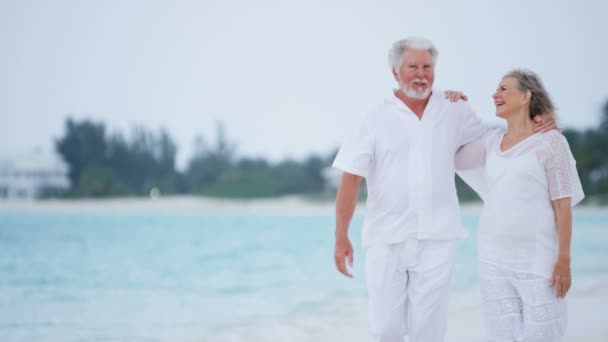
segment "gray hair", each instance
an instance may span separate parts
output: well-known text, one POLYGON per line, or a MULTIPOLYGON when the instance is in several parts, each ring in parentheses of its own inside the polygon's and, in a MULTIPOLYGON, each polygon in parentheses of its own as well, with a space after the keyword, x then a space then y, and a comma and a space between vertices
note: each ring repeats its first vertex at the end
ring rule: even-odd
POLYGON ((420 37, 409 37, 395 42, 389 50, 388 57, 389 67, 392 69, 399 69, 401 65, 403 57, 403 52, 407 49, 414 49, 427 50, 431 54, 433 65, 435 65, 438 54, 438 51, 430 40, 420 37))
POLYGON ((525 69, 514 69, 506 74, 502 79, 511 78, 516 78, 518 89, 523 92, 530 91, 531 95, 529 108, 530 114, 530 118, 533 118, 537 115, 548 114, 555 117, 555 107, 539 76, 531 70, 525 69))

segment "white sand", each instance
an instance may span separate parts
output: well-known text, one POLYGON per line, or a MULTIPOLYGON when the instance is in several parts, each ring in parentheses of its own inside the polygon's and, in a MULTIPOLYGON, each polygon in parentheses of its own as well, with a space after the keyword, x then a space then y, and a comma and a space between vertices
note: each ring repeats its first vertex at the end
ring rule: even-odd
MULTIPOLYGON (((357 342, 368 342, 372 341, 368 328, 367 317, 367 304, 365 298, 346 298, 330 301, 321 313, 321 317, 313 317, 309 315, 295 313, 287 317, 265 320, 249 326, 236 326, 212 334, 207 341, 235 342, 240 341, 260 341, 269 342, 282 341, 303 342, 307 341, 328 342, 342 341, 357 342)), ((564 342, 608 342, 608 278, 604 281, 594 279, 581 282, 580 286, 573 288, 568 296, 569 306, 569 324, 564 342)), ((447 332, 445 342, 486 342, 480 299, 478 288, 464 291, 451 291, 447 332)))
MULTIPOLYGON (((608 279, 586 279, 574 284, 567 297, 569 310, 569 320, 565 342, 608 342, 608 279)), ((446 342, 485 342, 482 312, 478 290, 472 290, 465 293, 455 293, 451 295, 448 325, 448 331, 446 342)))
MULTIPOLYGON (((278 214, 306 214, 311 213, 330 214, 334 213, 335 204, 333 200, 311 200, 298 195, 258 199, 222 199, 210 197, 184 195, 180 196, 163 196, 158 198, 136 197, 127 197, 100 199, 87 198, 83 199, 16 200, 0 200, 0 209, 33 211, 40 210, 78 210, 96 212, 147 212, 232 212, 236 211, 243 212, 256 212, 278 214)), ((461 214, 479 213, 482 207, 481 203, 473 202, 461 205, 461 214)), ((608 207, 595 206, 591 205, 585 206, 574 207, 575 212, 584 212, 607 211, 608 207)), ((365 203, 361 202, 357 204, 357 212, 362 214, 365 210, 365 203)))
POLYGON ((64 211, 76 210, 88 212, 200 212, 204 213, 213 212, 230 212, 234 211, 245 212, 254 212, 278 214, 293 214, 324 213, 333 214, 334 203, 330 201, 313 201, 297 196, 292 196, 264 199, 221 199, 198 196, 166 196, 159 198, 132 197, 101 199, 60 199, 38 200, 16 200, 0 201, 0 210, 37 211, 41 210, 64 211))

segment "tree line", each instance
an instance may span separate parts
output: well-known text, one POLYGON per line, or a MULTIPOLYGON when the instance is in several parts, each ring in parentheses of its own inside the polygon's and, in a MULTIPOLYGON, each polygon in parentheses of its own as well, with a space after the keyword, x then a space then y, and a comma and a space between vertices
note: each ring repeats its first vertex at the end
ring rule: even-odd
MULTIPOLYGON (((311 155, 303 160, 287 159, 273 164, 263 158, 237 157, 235 143, 228 138, 223 125, 218 124, 215 139, 212 143, 200 136, 196 138, 194 152, 184 171, 176 170, 177 144, 164 128, 154 132, 140 126, 135 128, 129 138, 118 132, 109 133, 103 123, 86 120, 77 121, 68 117, 65 123, 65 135, 55 140, 55 147, 69 167, 70 190, 62 195, 73 197, 142 196, 154 191, 164 194, 197 194, 210 196, 243 198, 279 196, 293 194, 304 194, 314 196, 333 196, 328 190, 322 171, 331 165, 336 151, 323 155, 311 155)), ((566 137, 577 161, 577 168, 587 197, 607 198, 608 192, 608 100, 602 109, 600 126, 585 130, 564 129, 563 133, 566 137)), ((476 199, 474 192, 458 179, 456 183, 460 200, 476 199)))
POLYGON ((215 142, 210 143, 200 135, 195 140, 195 151, 183 172, 176 169, 177 144, 166 130, 150 131, 143 127, 136 127, 128 140, 122 133, 109 133, 103 123, 85 119, 80 121, 68 118, 65 124, 65 134, 55 141, 55 148, 69 167, 70 190, 61 195, 71 197, 147 196, 152 191, 163 194, 196 194, 221 197, 237 197, 241 198, 281 196, 291 194, 322 194, 325 188, 325 181, 321 172, 331 162, 329 156, 311 156, 302 161, 288 160, 272 163, 262 158, 236 158, 236 143, 229 140, 222 125, 218 124, 215 142))

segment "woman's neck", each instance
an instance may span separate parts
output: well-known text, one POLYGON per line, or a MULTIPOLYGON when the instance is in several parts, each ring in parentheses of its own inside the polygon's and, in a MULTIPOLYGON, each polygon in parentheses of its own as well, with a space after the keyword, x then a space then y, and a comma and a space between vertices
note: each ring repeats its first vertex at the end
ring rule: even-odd
POLYGON ((534 134, 534 128, 535 122, 527 115, 514 115, 507 118, 507 122, 508 126, 507 131, 505 135, 511 138, 516 138, 525 137, 534 134))

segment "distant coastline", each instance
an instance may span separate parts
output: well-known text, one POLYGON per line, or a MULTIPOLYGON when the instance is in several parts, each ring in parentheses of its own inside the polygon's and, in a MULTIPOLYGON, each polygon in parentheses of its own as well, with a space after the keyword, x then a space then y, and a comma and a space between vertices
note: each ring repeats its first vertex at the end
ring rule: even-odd
MULTIPOLYGON (((246 199, 221 198, 189 195, 181 195, 179 196, 164 196, 156 198, 144 197, 123 197, 59 199, 11 200, 0 201, 0 210, 35 211, 39 210, 66 211, 79 210, 86 212, 200 212, 204 213, 225 212, 243 212, 281 214, 334 214, 334 199, 329 197, 315 197, 296 195, 277 197, 246 199)), ((461 203, 462 213, 481 210, 482 202, 472 201, 461 203)), ((582 205, 577 206, 575 210, 583 210, 608 209, 608 206, 599 206, 600 200, 594 200, 582 205)), ((356 208, 359 213, 365 211, 365 202, 361 201, 356 208)))
POLYGON ((231 212, 229 211, 272 213, 324 213, 322 212, 333 213, 334 207, 333 201, 320 199, 312 199, 302 196, 288 196, 268 198, 246 199, 232 199, 187 195, 181 196, 165 196, 157 198, 143 197, 80 198, 74 199, 9 200, 0 201, 0 210, 55 210, 62 211, 81 210, 85 212, 151 212, 231 212))

